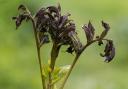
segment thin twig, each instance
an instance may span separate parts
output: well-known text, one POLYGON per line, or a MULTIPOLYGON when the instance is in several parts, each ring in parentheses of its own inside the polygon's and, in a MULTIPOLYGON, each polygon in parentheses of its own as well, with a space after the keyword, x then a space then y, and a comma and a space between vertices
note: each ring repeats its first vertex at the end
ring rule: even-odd
POLYGON ((63 89, 71 73, 78 59, 80 55, 77 55, 74 60, 70 68, 70 69, 65 78, 64 81, 61 86, 60 89, 63 89))
POLYGON ((40 69, 40 71, 42 82, 43 89, 46 89, 45 79, 43 75, 43 67, 41 66, 43 66, 41 61, 40 50, 39 42, 38 41, 36 27, 35 22, 32 16, 30 16, 31 20, 33 25, 35 38, 37 50, 38 57, 40 69))
MULTIPOLYGON (((93 43, 100 40, 101 39, 95 39, 97 40, 94 40, 88 43, 84 46, 79 54, 77 54, 71 65, 70 69, 67 74, 60 88, 61 89, 63 89, 72 71, 77 61, 85 49, 93 43)), ((107 41, 107 39, 102 39, 103 40, 107 41)))

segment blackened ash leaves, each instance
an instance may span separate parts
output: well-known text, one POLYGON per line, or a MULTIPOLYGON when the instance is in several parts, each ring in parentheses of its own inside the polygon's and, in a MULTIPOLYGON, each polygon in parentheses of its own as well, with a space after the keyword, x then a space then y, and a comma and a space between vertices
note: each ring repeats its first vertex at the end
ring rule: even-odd
MULTIPOLYGON (((68 45, 69 46, 66 51, 67 52, 72 54, 74 52, 77 54, 81 53, 81 50, 83 50, 83 46, 79 39, 77 35, 75 23, 71 20, 69 18, 70 14, 61 15, 61 7, 59 3, 58 6, 51 6, 44 8, 42 8, 35 14, 34 19, 36 29, 37 39, 38 37, 38 42, 40 46, 40 48, 43 44, 48 43, 50 42, 49 37, 50 35, 53 45, 52 51, 50 54, 55 56, 54 60, 58 56, 60 48, 64 45, 68 45)), ((87 41, 87 45, 88 45, 96 41, 98 41, 98 45, 100 46, 105 43, 102 41, 107 41, 106 48, 105 46, 104 54, 101 54, 102 57, 105 57, 105 61, 108 62, 109 62, 114 58, 115 54, 115 48, 112 40, 107 39, 105 38, 108 33, 108 32, 110 29, 110 28, 109 24, 103 21, 101 22, 104 29, 101 33, 100 35, 96 36, 96 38, 94 38, 95 36, 95 29, 90 20, 88 24, 83 26, 82 29, 83 27, 86 37, 87 41)), ((21 25, 24 20, 26 20, 26 21, 30 19, 31 14, 27 8, 23 5, 20 5, 18 8, 18 9, 20 13, 18 16, 11 18, 15 20, 16 25, 16 29, 21 25)))
POLYGON ((91 42, 91 40, 92 42, 95 34, 95 30, 93 26, 90 21, 89 21, 88 25, 84 25, 82 28, 84 29, 87 40, 87 43, 91 42))
POLYGON ((45 34, 41 35, 41 36, 39 40, 40 44, 40 48, 43 44, 48 43, 50 42, 48 35, 45 34))
POLYGON ((90 21, 89 21, 88 25, 85 25, 81 28, 83 28, 86 36, 87 41, 87 45, 88 44, 92 42, 98 41, 98 45, 101 46, 103 43, 104 45, 103 41, 107 41, 106 46, 104 52, 106 53, 102 54, 99 54, 103 57, 105 57, 105 62, 110 62, 115 56, 115 48, 112 40, 106 39, 104 39, 108 33, 108 32, 110 29, 110 28, 109 24, 103 21, 101 22, 102 24, 102 26, 104 29, 100 35, 101 36, 96 36, 96 40, 95 38, 94 40, 95 30, 93 26, 90 21))
MULTIPOLYGON (((82 45, 79 40, 75 31, 76 30, 75 23, 73 23, 73 21, 69 19, 70 14, 62 15, 61 14, 61 9, 60 5, 56 6, 50 6, 45 8, 41 8, 37 13, 35 16, 35 18, 37 30, 40 34, 41 31, 44 35, 46 33, 50 34, 51 38, 53 43, 57 44, 59 46, 65 45, 69 45, 71 50, 72 49, 74 49, 70 51, 72 52, 68 51, 67 52, 71 53, 75 51, 76 52, 77 52, 81 49, 82 45)), ((67 50, 69 50, 68 48, 67 50)), ((40 39, 40 36, 39 37, 40 39)))
POLYGON ((17 30, 18 28, 22 23, 24 20, 28 21, 29 19, 29 14, 31 13, 27 12, 27 8, 23 5, 20 5, 18 8, 19 12, 20 12, 18 16, 14 17, 11 18, 14 20, 15 20, 16 28, 17 30))
POLYGON ((11 19, 15 20, 16 28, 17 30, 20 25, 21 25, 22 21, 26 19, 26 16, 22 15, 18 15, 20 16, 14 17, 11 19))
POLYGON ((110 29, 110 28, 109 24, 103 21, 101 21, 102 25, 102 26, 104 29, 100 35, 101 36, 96 36, 96 39, 98 39, 98 44, 100 47, 103 43, 102 39, 104 39, 108 33, 108 32, 110 29))
POLYGON ((108 40, 104 51, 104 54, 99 54, 103 57, 105 57, 105 62, 109 62, 112 61, 112 60, 115 56, 115 48, 112 40, 108 40))
POLYGON ((101 39, 103 39, 107 34, 110 28, 109 24, 103 21, 102 22, 102 26, 104 27, 104 31, 101 33, 100 38, 101 39))

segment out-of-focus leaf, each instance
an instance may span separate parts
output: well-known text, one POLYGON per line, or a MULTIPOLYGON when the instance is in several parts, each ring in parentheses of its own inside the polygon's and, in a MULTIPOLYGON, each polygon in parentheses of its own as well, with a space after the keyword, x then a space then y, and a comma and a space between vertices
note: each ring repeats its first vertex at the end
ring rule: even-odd
POLYGON ((44 73, 42 73, 46 80, 47 78, 48 80, 50 69, 48 65, 44 65, 43 67, 43 71, 42 72, 44 73))
POLYGON ((20 6, 19 4, 18 10, 26 10, 26 7, 25 6, 21 4, 20 6))
POLYGON ((53 73, 54 74, 53 78, 54 77, 52 84, 54 84, 58 82, 64 78, 69 70, 71 66, 69 65, 65 65, 67 66, 59 67, 56 69, 55 70, 53 73))

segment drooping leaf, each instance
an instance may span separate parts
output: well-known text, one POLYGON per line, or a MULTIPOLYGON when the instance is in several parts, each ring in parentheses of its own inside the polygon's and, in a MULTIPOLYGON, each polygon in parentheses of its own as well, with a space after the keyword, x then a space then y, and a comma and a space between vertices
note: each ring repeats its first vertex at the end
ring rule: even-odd
POLYGON ((90 21, 89 21, 88 25, 84 25, 82 28, 84 29, 87 40, 87 43, 91 42, 93 39, 95 34, 95 30, 93 26, 90 21))
POLYGON ((43 44, 51 42, 49 40, 49 39, 48 35, 44 35, 46 34, 42 35, 42 37, 40 37, 40 48, 43 44))
POLYGON ((15 20, 16 28, 17 29, 25 19, 27 21, 31 18, 29 17, 30 13, 24 5, 20 5, 18 8, 19 12, 20 12, 18 16, 16 17, 12 17, 13 20, 15 20))
POLYGON ((88 27, 90 29, 92 36, 92 40, 94 37, 95 33, 95 29, 91 23, 89 20, 88 27))
POLYGON ((112 60, 115 56, 115 48, 113 44, 113 41, 112 40, 108 40, 104 51, 104 54, 100 54, 101 56, 106 58, 105 61, 105 62, 109 62, 112 61, 112 60))
POLYGON ((66 23, 68 19, 68 16, 67 15, 65 16, 66 15, 62 16, 61 15, 59 25, 59 29, 63 27, 66 23))
POLYGON ((105 23, 107 22, 102 21, 102 26, 104 27, 104 31, 101 33, 100 38, 101 39, 103 39, 107 34, 110 28, 109 24, 105 23))
POLYGON ((15 20, 16 28, 17 30, 18 28, 21 24, 23 20, 26 20, 27 16, 25 15, 21 15, 23 14, 20 15, 16 17, 12 17, 13 20, 15 20))

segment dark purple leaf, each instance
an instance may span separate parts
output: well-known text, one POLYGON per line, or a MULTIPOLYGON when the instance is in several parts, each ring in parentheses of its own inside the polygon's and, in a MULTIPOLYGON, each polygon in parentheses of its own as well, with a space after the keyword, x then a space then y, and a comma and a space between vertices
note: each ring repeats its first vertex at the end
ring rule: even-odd
POLYGON ((68 19, 68 16, 61 16, 60 19, 59 25, 59 29, 63 27, 66 23, 68 19))
POLYGON ((68 36, 71 31, 75 31, 75 24, 74 23, 70 23, 65 29, 64 31, 59 34, 59 37, 68 36))
POLYGON ((12 17, 13 21, 14 19, 16 24, 16 29, 21 25, 22 21, 26 19, 26 16, 21 14, 22 15, 20 15, 16 17, 12 17))
POLYGON ((108 24, 103 21, 102 22, 102 26, 104 27, 104 31, 101 33, 100 38, 101 39, 103 39, 107 34, 110 28, 109 24, 108 24))
POLYGON ((102 26, 106 29, 104 30, 109 30, 110 28, 109 24, 103 21, 102 22, 102 26))
POLYGON ((92 36, 93 39, 95 32, 95 30, 93 26, 89 20, 88 27, 90 29, 92 36))
POLYGON ((90 21, 89 21, 88 25, 84 25, 83 28, 84 29, 87 40, 87 44, 88 43, 93 40, 95 32, 95 30, 90 21))
POLYGON ((48 35, 44 35, 40 37, 40 48, 43 44, 51 42, 49 40, 49 39, 48 35))
POLYGON ((104 51, 106 53, 104 54, 100 54, 101 56, 106 58, 105 61, 105 62, 109 62, 114 58, 115 54, 115 48, 113 44, 113 41, 112 40, 108 40, 104 51))
POLYGON ((54 13, 55 13, 58 18, 60 15, 60 11, 58 7, 54 6, 51 6, 47 7, 47 8, 51 14, 54 13))

